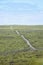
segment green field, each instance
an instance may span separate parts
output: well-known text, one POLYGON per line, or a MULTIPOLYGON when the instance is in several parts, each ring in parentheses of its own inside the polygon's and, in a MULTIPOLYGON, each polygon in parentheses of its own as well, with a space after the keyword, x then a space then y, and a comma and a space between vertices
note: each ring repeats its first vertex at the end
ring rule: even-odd
POLYGON ((36 31, 29 31, 31 32, 27 31, 22 32, 24 31, 21 32, 20 30, 21 34, 23 34, 25 37, 25 39, 26 37, 35 48, 43 49, 43 30, 40 31, 40 30, 36 31))
POLYGON ((43 25, 41 26, 25 26, 27 25, 23 26, 18 26, 20 25, 16 26, 12 25, 14 26, 0 26, 0 65, 43 65, 43 25), (16 30, 18 30, 22 36, 23 34, 24 36, 28 41, 29 39, 29 41, 33 47, 34 47, 38 50, 30 50, 32 49, 28 46, 30 45, 26 45, 28 44, 21 38, 21 36, 16 33, 16 30))

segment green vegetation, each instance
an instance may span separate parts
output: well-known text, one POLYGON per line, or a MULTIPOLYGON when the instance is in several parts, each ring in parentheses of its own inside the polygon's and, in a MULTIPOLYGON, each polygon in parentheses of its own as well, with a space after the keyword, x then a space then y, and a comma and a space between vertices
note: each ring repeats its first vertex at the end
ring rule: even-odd
POLYGON ((36 48, 42 49, 43 51, 43 30, 39 31, 41 30, 37 31, 32 31, 28 32, 30 31, 25 31, 25 34, 24 32, 20 33, 23 34, 25 37, 26 38, 29 40, 33 47, 34 46, 36 48))
POLYGON ((28 46, 19 35, 17 35, 15 31, 9 30, 0 30, 0 52, 6 52, 7 51, 8 52, 9 51, 22 49, 29 47, 28 46))
POLYGON ((0 26, 0 65, 43 65, 43 26, 12 26, 12 29, 11 26, 0 26), (25 37, 25 38, 29 40, 32 46, 33 46, 37 49, 39 49, 34 51, 32 50, 31 49, 21 37, 20 35, 17 35, 16 30, 17 30, 21 33, 19 34, 23 34, 25 37))

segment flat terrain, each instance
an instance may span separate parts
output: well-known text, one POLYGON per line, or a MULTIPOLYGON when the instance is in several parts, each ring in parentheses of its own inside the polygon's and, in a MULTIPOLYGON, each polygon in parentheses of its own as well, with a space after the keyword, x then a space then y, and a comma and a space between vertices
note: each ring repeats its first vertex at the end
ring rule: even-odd
POLYGON ((42 26, 20 26, 19 25, 17 26, 15 25, 15 26, 13 25, 13 26, 0 26, 0 65, 43 65, 43 25, 42 26), (30 46, 34 47, 36 50, 33 50, 30 46), (25 41, 25 40, 28 40, 28 41, 25 41), (29 42, 29 44, 26 43, 29 42), (17 32, 17 31, 19 31, 17 32), (18 32, 20 32, 18 33, 18 32), (20 33, 20 35, 19 34, 20 33))
POLYGON ((14 50, 24 49, 28 47, 28 46, 19 35, 18 36, 14 30, 13 31, 9 29, 10 30, 7 30, 3 29, 5 30, 0 30, 0 52, 4 52, 8 51, 6 52, 14 50))
POLYGON ((36 31, 29 31, 31 32, 27 31, 25 31, 23 32, 22 30, 21 35, 22 33, 25 37, 26 38, 27 38, 34 47, 38 49, 39 47, 39 49, 43 49, 43 30, 40 31, 40 30, 36 31))

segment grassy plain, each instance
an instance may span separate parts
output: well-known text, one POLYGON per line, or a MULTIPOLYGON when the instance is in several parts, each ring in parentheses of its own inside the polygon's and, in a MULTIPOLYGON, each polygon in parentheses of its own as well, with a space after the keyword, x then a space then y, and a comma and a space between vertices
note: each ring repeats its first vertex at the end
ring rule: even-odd
POLYGON ((0 26, 0 65, 43 65, 43 25, 41 26, 0 26), (39 49, 35 51, 31 50, 24 40, 18 35, 17 34, 15 31, 17 30, 21 33, 19 34, 23 34, 30 42, 32 46, 33 45, 35 48, 39 49))
POLYGON ((25 38, 29 40, 32 45, 36 48, 42 49, 43 51, 43 30, 37 30, 39 31, 33 30, 35 31, 25 31, 23 32, 22 30, 21 35, 22 33, 25 37, 25 38))

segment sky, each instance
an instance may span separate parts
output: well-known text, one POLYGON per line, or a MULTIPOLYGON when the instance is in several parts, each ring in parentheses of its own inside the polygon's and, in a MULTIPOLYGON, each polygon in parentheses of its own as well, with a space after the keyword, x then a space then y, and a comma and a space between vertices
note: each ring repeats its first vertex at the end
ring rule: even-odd
POLYGON ((19 25, 43 25, 43 0, 0 0, 0 25, 16 25, 14 24, 19 25))

